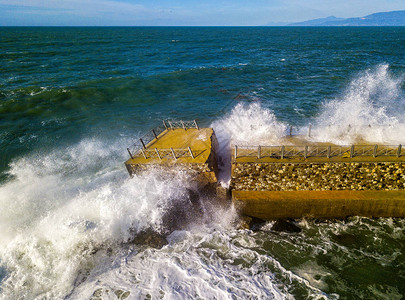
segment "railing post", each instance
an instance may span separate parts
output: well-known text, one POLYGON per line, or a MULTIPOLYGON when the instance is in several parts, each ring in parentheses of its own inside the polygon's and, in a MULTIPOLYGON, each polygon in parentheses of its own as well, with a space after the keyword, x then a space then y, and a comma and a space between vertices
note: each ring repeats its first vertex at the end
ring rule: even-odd
POLYGON ((284 144, 281 148, 281 159, 285 158, 284 157, 285 148, 284 144))
POLYGON ((196 120, 194 120, 195 127, 196 127, 198 131, 199 129, 199 127, 196 120))
POLYGON ((152 132, 155 137, 156 140, 158 138, 154 129, 152 129, 152 132))
POLYGON ((184 123, 181 119, 180 121, 182 125, 182 127, 185 131, 186 129, 184 123))
POLYGON ((173 149, 174 148, 170 148, 170 149, 175 160, 177 160, 177 158, 173 149))
POLYGON ((350 158, 353 158, 354 154, 354 145, 351 145, 350 154, 350 158))
POLYGON ((159 159, 161 160, 162 159, 160 154, 157 148, 155 148, 155 150, 157 154, 159 159))
POLYGON ((140 141, 144 149, 146 149, 146 147, 141 137, 140 140, 140 141))
POLYGON ((292 126, 290 124, 289 134, 291 138, 292 135, 292 126))
POLYGON ((378 145, 375 145, 374 147, 373 154, 374 159, 377 155, 377 153, 378 145))
POLYGON ((238 147, 239 146, 235 145, 235 153, 234 154, 236 160, 237 157, 237 153, 238 147))
POLYGON ((170 128, 171 129, 173 129, 172 122, 170 121, 168 121, 170 128))
POLYGON ((304 157, 306 160, 308 153, 308 145, 306 145, 304 149, 304 157))
POLYGON ((329 145, 327 149, 327 158, 330 158, 331 156, 331 146, 329 145))
POLYGON ((258 159, 261 159, 261 147, 259 144, 258 149, 258 159))
POLYGON ((402 146, 403 145, 399 144, 397 152, 397 157, 400 157, 402 148, 402 146))
POLYGON ((145 153, 143 149, 141 149, 141 151, 145 159, 147 159, 146 153, 145 153))
POLYGON ((166 123, 164 119, 163 122, 163 123, 166 130, 168 130, 167 124, 166 123))
POLYGON ((188 147, 189 152, 192 158, 194 159, 195 158, 192 151, 190 147, 188 147))
POLYGON ((311 137, 311 132, 312 126, 310 123, 308 131, 308 137, 311 137))
POLYGON ((127 150, 131 158, 132 160, 133 158, 132 153, 131 153, 129 148, 127 148, 127 150))

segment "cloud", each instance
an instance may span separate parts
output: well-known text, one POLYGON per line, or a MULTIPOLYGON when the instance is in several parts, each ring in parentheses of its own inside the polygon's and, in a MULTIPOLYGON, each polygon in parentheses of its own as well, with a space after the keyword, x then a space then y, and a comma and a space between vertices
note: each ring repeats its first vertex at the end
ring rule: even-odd
POLYGON ((151 17, 159 13, 142 5, 109 0, 34 0, 0 0, 0 25, 84 25, 96 26, 101 25, 131 25, 139 23, 147 16, 151 17))
POLYGON ((292 22, 334 15, 338 17, 350 17, 363 16, 367 14, 382 11, 405 9, 404 0, 389 0, 385 1, 375 0, 343 0, 336 2, 336 0, 208 0, 201 1, 197 0, 99 0, 0 0, 0 25, 152 25, 264 25, 270 22, 292 22))
POLYGON ((100 13, 117 12, 130 14, 139 13, 143 13, 148 10, 142 5, 120 2, 105 0, 49 0, 45 1, 41 0, 0 0, 0 5, 4 5, 16 7, 21 8, 32 8, 48 10, 73 11, 81 12, 82 13, 87 12, 100 13))

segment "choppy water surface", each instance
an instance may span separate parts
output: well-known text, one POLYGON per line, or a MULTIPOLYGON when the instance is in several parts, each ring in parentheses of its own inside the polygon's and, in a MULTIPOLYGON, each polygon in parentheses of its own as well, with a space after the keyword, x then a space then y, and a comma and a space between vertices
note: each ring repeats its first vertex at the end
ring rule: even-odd
MULTIPOLYGON (((165 119, 198 119, 201 125, 215 127, 224 162, 230 144, 276 144, 291 123, 297 131, 304 132, 310 123, 314 127, 310 139, 345 144, 360 140, 383 143, 404 143, 405 115, 404 81, 405 69, 405 28, 0 28, 0 282, 0 299, 88 299, 94 297, 105 299, 199 299, 401 299, 405 293, 405 220, 386 218, 378 219, 354 218, 324 222, 313 220, 297 220, 301 233, 273 232, 271 221, 255 231, 236 229, 237 215, 233 208, 220 208, 209 196, 201 196, 199 213, 185 208, 177 218, 168 216, 176 207, 191 208, 195 186, 183 172, 168 174, 157 170, 130 179, 123 165, 127 157, 126 148, 141 133, 165 119), (166 235, 169 243, 160 249, 130 243, 135 234, 149 228, 166 235)), ((229 176, 224 173, 221 177, 223 186, 228 184, 229 176)))

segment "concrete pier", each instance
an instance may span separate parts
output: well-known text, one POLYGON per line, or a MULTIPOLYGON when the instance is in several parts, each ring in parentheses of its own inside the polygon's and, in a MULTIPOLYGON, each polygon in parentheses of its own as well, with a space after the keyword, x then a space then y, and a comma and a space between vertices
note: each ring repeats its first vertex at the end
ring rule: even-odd
POLYGON ((195 121, 183 121, 171 122, 167 121, 164 128, 151 130, 147 135, 139 139, 135 145, 128 149, 130 157, 125 164, 130 175, 138 173, 146 169, 157 166, 170 169, 177 167, 183 169, 192 171, 197 174, 198 180, 203 183, 216 183, 218 170, 216 153, 217 145, 217 140, 214 132, 212 128, 199 128, 195 121))
POLYGON ((319 218, 342 218, 355 215, 375 217, 405 217, 405 154, 401 145, 353 145, 343 146, 313 143, 309 145, 235 147, 232 154, 232 177, 231 181, 232 199, 242 214, 263 219, 312 217, 319 218))
MULTIPOLYGON (((401 145, 380 145, 360 144, 341 146, 324 143, 310 143, 298 137, 286 137, 284 145, 272 146, 234 146, 231 155, 231 178, 230 189, 233 202, 242 214, 266 220, 270 219, 312 217, 317 218, 343 218, 349 216, 388 217, 405 217, 405 151, 401 145)), ((139 139, 128 151, 130 158, 125 162, 128 172, 132 175, 157 166, 169 169, 177 168, 190 171, 202 190, 216 190, 217 200, 223 205, 226 201, 228 193, 216 184, 218 176, 217 155, 217 142, 213 128, 199 128, 196 121, 167 121, 162 128, 155 128, 139 139)))

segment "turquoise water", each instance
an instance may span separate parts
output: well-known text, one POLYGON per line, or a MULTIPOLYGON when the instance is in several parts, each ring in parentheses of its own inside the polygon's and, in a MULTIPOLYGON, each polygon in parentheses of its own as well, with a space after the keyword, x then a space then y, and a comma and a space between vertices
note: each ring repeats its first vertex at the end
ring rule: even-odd
POLYGON ((400 299, 405 292, 404 220, 355 218, 319 223, 313 220, 297 220, 303 232, 296 234, 274 233, 268 223, 261 231, 234 230, 233 221, 238 217, 232 209, 217 209, 208 204, 204 216, 169 235, 169 245, 159 250, 125 244, 131 233, 151 226, 159 231, 164 227, 163 216, 174 204, 183 203, 186 191, 193 186, 182 173, 175 177, 151 174, 129 179, 123 164, 127 157, 126 149, 141 133, 165 119, 197 119, 202 126, 214 126, 223 149, 228 149, 228 143, 275 143, 289 123, 300 131, 313 124, 314 139, 345 143, 361 138, 371 142, 403 143, 405 104, 404 90, 405 60, 405 27, 350 28, 230 27, 49 28, 1 27, 0 32, 0 197, 0 277, 2 298, 90 298, 96 290, 107 299, 115 297, 114 290, 129 291, 132 298, 201 298, 208 299, 271 298, 322 299, 353 298, 400 299), (330 124, 343 128, 350 124, 374 127, 343 136, 339 129, 326 129, 330 124))

